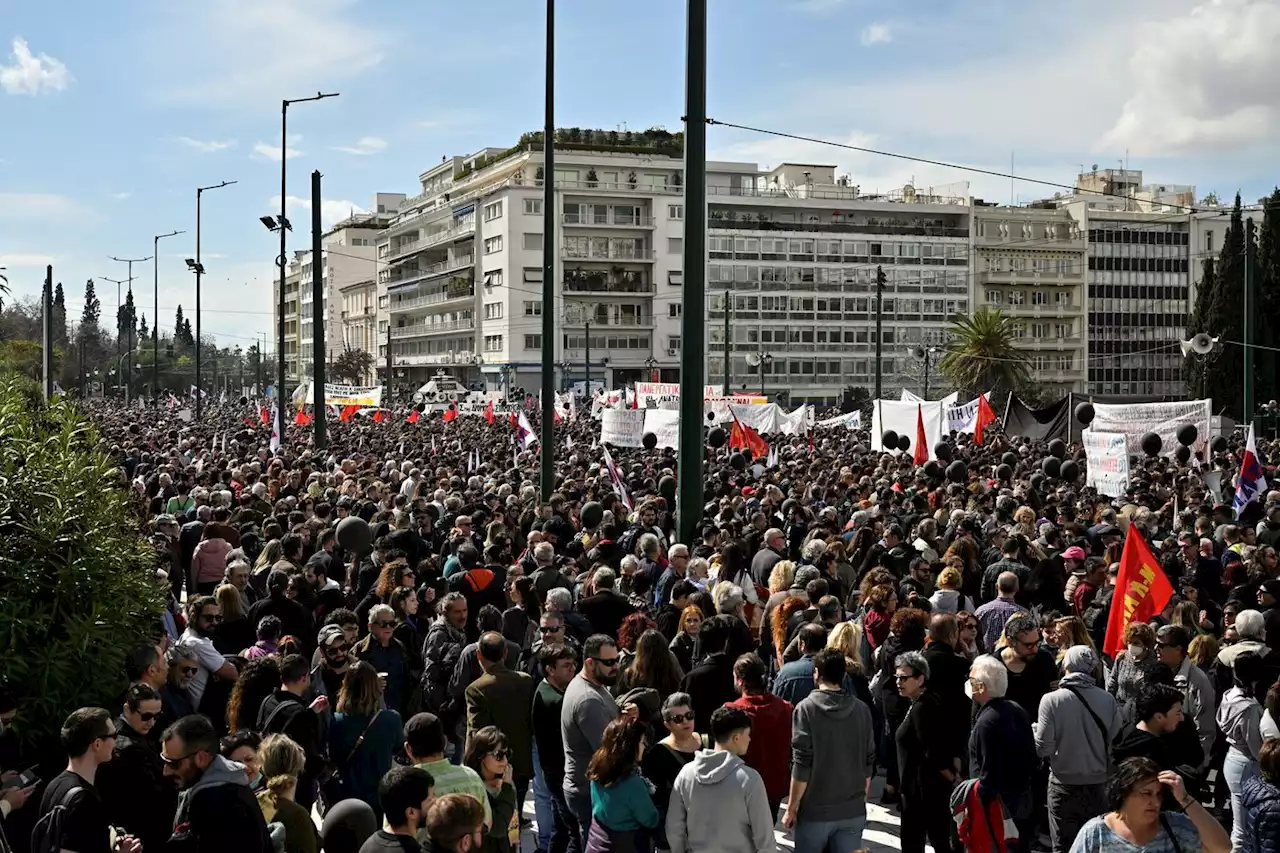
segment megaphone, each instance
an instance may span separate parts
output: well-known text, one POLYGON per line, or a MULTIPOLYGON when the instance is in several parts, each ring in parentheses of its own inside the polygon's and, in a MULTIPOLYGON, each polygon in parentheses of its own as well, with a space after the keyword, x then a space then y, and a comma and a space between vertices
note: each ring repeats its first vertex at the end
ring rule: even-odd
POLYGON ((747 364, 752 367, 756 367, 760 365, 761 361, 761 356, 757 353, 748 353, 745 358, 747 364))
POLYGON ((1188 341, 1184 341, 1180 344, 1182 352, 1184 356, 1188 355, 1192 353, 1199 355, 1205 355, 1211 352, 1219 339, 1216 337, 1211 337, 1205 333, 1199 333, 1188 341))
POLYGON ((922 359, 925 357, 925 349, 921 346, 917 346, 912 349, 912 353, 915 358, 922 359))

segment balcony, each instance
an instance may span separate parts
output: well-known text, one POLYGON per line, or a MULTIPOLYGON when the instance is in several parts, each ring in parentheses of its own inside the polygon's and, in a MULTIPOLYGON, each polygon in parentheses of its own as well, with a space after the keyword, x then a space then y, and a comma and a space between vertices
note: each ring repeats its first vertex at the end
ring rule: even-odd
POLYGON ((967 228, 928 224, 903 224, 838 222, 806 223, 791 223, 718 215, 719 211, 713 211, 707 224, 710 229, 728 229, 758 232, 762 231, 793 232, 836 233, 963 238, 970 236, 967 228))
POLYGON ((426 307, 441 305, 461 300, 468 301, 472 300, 475 293, 474 284, 468 280, 465 286, 452 286, 435 293, 426 294, 411 298, 397 301, 393 299, 388 306, 388 312, 394 314, 426 307))
POLYGON ((435 276, 474 266, 474 254, 466 254, 422 267, 400 267, 393 270, 387 275, 385 282, 390 286, 401 286, 412 282, 424 280, 435 276))
MULTIPOLYGON (((591 191, 605 193, 634 193, 678 196, 683 194, 683 187, 669 184, 656 186, 641 183, 619 182, 555 180, 554 185, 559 189, 576 191, 591 191)), ((542 186, 543 181, 535 181, 534 186, 542 186)))
POLYGON ((562 245, 560 252, 561 258, 578 260, 628 262, 652 262, 656 256, 651 249, 608 251, 602 254, 593 248, 581 249, 568 247, 562 245))
MULTIPOLYGON (((653 329, 654 321, 652 317, 631 317, 625 318, 619 317, 617 318, 609 318, 607 322, 602 322, 597 317, 589 320, 593 334, 598 331, 603 332, 616 329, 653 329)), ((566 318, 562 324, 567 327, 584 327, 586 322, 579 319, 570 319, 566 318)))
POLYGON ((391 327, 391 339, 409 338, 471 330, 475 330, 475 319, 465 319, 435 323, 424 323, 391 327))
MULTIPOLYGON (((475 363, 474 354, 469 351, 432 354, 397 354, 393 352, 392 358, 395 366, 446 366, 471 365, 475 363)), ((381 354, 381 358, 385 361, 385 348, 381 354)))
POLYGON ((641 274, 629 274, 625 272, 609 274, 603 271, 565 270, 562 288, 565 294, 603 295, 608 294, 653 294, 656 289, 653 283, 645 280, 641 274))
POLYGON ((562 216, 562 223, 569 226, 587 226, 613 228, 653 228, 655 223, 654 218, 646 216, 619 217, 607 214, 595 214, 567 213, 562 216))

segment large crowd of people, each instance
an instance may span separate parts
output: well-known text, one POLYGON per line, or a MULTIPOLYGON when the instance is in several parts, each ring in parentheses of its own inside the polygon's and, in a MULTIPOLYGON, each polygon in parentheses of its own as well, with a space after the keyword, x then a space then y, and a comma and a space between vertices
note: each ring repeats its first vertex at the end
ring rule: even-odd
MULTIPOLYGON (((946 439, 964 476, 869 449, 866 434, 843 430, 776 440, 776 461, 711 447, 696 541, 676 542, 673 451, 612 449, 620 484, 602 462, 597 423, 585 414, 557 425, 555 494, 539 500, 537 446, 522 452, 506 418, 424 416, 331 420, 323 449, 304 426, 290 427, 277 453, 256 406, 208 404, 202 420, 104 402, 87 405, 133 499, 140 533, 151 540, 170 604, 128 657, 128 689, 118 707, 76 709, 61 728, 67 769, 44 784, 7 772, 0 807, 6 827, 30 811, 31 850, 340 853, 417 850, 510 853, 532 827, 539 853, 769 853, 784 836, 798 853, 851 853, 865 848, 869 800, 900 813, 900 850, 1086 853, 1278 853, 1280 845, 1280 491, 1265 492, 1237 513, 1205 483, 1207 469, 1239 470, 1240 439, 1182 465, 1171 458, 1134 458, 1128 491, 1115 499, 1043 471, 1046 446, 989 429, 981 447, 966 435, 946 439), (1112 615, 1133 605, 1116 583, 1126 538, 1142 535, 1175 593, 1149 621, 1124 619, 1122 643, 1107 643, 1112 615)), ((22 697, 0 696, 0 722, 21 715, 22 697)), ((25 835, 0 840, 0 850, 27 849, 25 835)))

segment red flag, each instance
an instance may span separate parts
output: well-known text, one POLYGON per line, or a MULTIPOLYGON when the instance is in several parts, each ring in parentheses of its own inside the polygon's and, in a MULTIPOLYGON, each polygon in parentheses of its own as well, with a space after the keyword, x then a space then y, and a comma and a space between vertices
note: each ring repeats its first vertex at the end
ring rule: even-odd
POLYGON ((487 405, 484 411, 484 416, 487 422, 491 425, 495 423, 496 419, 493 400, 490 400, 487 405))
POLYGON ((340 413, 339 418, 341 422, 348 422, 358 412, 359 407, 355 405, 348 405, 343 408, 340 413))
POLYGON ((457 410, 455 406, 451 404, 445 412, 443 416, 443 421, 447 423, 453 421, 457 416, 457 410))
POLYGON ((268 424, 270 421, 270 410, 266 407, 262 407, 259 413, 260 417, 260 422, 263 424, 268 424))
POLYGON ((295 425, 304 426, 311 424, 311 418, 305 411, 299 410, 296 415, 294 421, 295 425))
POLYGON ((253 418, 245 416, 244 421, 246 425, 251 428, 255 428, 258 424, 254 422, 253 418))
POLYGON ((553 408, 553 421, 555 424, 559 424, 563 422, 563 418, 558 408, 553 408))
POLYGON ((984 442, 984 430, 986 425, 996 422, 996 417, 987 400, 985 393, 979 396, 978 408, 974 432, 974 440, 977 445, 982 446, 984 442))
POLYGON ((519 429, 518 419, 516 414, 514 410, 509 413, 509 422, 512 428, 519 429))
POLYGON ((419 421, 420 413, 418 409, 413 409, 406 419, 407 423, 415 424, 419 421))
POLYGON ((1103 651, 1113 657, 1125 649, 1124 632, 1131 622, 1146 622, 1165 608, 1174 592, 1166 574, 1136 525, 1130 524, 1123 549, 1105 639, 1103 651))
POLYGON ((385 411, 380 408, 375 410, 371 417, 374 422, 380 423, 384 421, 385 417, 385 411))
POLYGON ((929 453, 927 445, 927 439, 923 421, 922 406, 918 403, 918 412, 913 460, 915 465, 923 465, 928 461, 929 453))
POLYGON ((733 424, 730 431, 729 446, 734 449, 750 449, 753 458, 762 458, 768 455, 768 445, 755 430, 749 427, 742 425, 730 406, 730 411, 733 418, 733 424))

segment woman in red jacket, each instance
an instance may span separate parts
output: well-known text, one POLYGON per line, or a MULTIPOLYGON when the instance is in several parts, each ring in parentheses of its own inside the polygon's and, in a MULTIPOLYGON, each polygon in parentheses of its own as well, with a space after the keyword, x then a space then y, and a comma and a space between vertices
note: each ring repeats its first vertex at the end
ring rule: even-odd
POLYGON ((739 695, 738 699, 726 705, 744 710, 752 720, 752 737, 743 761, 761 775, 774 821, 777 821, 782 799, 787 796, 790 782, 790 755, 792 732, 792 704, 769 692, 766 685, 766 667, 757 654, 749 653, 738 657, 733 667, 734 685, 739 695))

